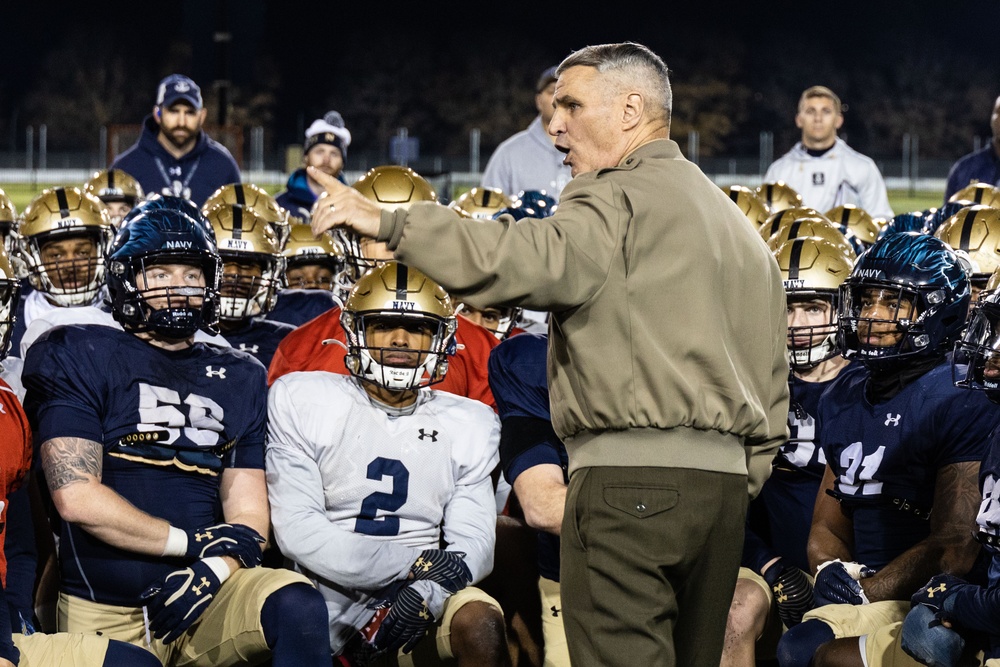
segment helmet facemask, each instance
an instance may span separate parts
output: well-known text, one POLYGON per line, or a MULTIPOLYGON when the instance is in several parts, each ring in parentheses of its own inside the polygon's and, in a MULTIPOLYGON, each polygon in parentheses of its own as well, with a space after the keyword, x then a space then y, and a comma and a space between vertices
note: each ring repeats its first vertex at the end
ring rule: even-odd
POLYGON ((104 263, 107 248, 110 242, 112 233, 110 227, 94 227, 83 229, 74 229, 72 233, 48 232, 21 239, 22 251, 29 263, 28 274, 32 285, 59 306, 67 307, 87 305, 93 303, 104 283, 105 272, 104 263))
POLYGON ((987 391, 991 400, 1000 400, 1000 304, 995 293, 974 304, 968 325, 961 340, 956 343, 952 364, 954 384, 970 389, 987 391))
POLYGON ((798 291, 788 290, 788 301, 789 321, 787 337, 790 364, 795 371, 806 371, 840 354, 836 344, 838 299, 836 292, 821 292, 813 290, 804 290, 798 291), (797 324, 793 325, 793 317, 797 324))
POLYGON ((20 294, 20 286, 16 278, 0 278, 0 359, 5 358, 9 351, 10 342, 14 327, 15 319, 15 312, 20 294))
POLYGON ((228 321, 242 321, 270 312, 274 306, 281 273, 279 260, 267 255, 233 254, 223 253, 222 258, 224 266, 219 288, 220 302, 220 319, 228 321))
POLYGON ((453 338, 456 326, 455 318, 443 319, 423 313, 402 313, 394 311, 352 312, 344 310, 342 314, 342 322, 348 338, 348 353, 345 362, 351 374, 392 391, 412 390, 427 386, 442 380, 447 370, 447 352, 453 338), (415 347, 406 347, 395 343, 407 339, 422 339, 425 343, 415 347), (377 345, 378 340, 389 341, 389 345, 377 345), (408 336, 397 335, 398 330, 407 331, 408 336))
POLYGON ((933 289, 906 287, 891 283, 849 281, 841 287, 841 295, 839 335, 847 356, 856 356, 865 362, 934 354, 941 343, 934 337, 935 332, 926 326, 929 321, 933 321, 935 313, 947 297, 942 289, 933 289))
POLYGON ((116 291, 125 295, 121 302, 115 305, 116 311, 126 328, 134 332, 152 332, 164 338, 178 340, 189 338, 200 329, 216 333, 219 315, 219 277, 221 273, 220 259, 215 255, 190 255, 178 253, 158 253, 134 258, 128 263, 113 261, 108 264, 112 278, 121 286, 116 291), (185 265, 195 270, 203 279, 186 281, 199 284, 171 285, 169 277, 162 276, 157 280, 158 268, 166 265, 185 265))

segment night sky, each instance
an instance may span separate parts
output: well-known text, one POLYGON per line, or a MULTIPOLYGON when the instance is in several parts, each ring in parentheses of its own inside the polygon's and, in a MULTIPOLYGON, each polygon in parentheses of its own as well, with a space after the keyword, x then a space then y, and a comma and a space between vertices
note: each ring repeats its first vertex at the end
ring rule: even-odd
MULTIPOLYGON (((897 58, 904 53, 948 49, 996 74, 1000 60, 1000 1, 952 2, 920 0, 913 2, 839 0, 835 2, 710 2, 609 3, 598 11, 585 10, 583 2, 485 3, 404 3, 278 2, 223 0, 234 39, 230 54, 231 78, 236 85, 253 87, 259 56, 266 55, 277 66, 281 79, 274 124, 289 127, 304 113, 308 119, 325 110, 328 91, 314 83, 319 72, 328 74, 351 60, 370 58, 378 62, 430 52, 435 67, 445 67, 476 54, 503 62, 521 58, 533 63, 556 63, 574 49, 593 43, 630 40, 647 44, 663 57, 678 81, 696 65, 726 57, 739 61, 744 71, 761 72, 775 63, 795 61, 806 73, 812 64, 838 68, 846 77, 884 59, 897 58)), ((0 115, 7 115, 33 87, 44 55, 64 41, 109 40, 160 78, 168 45, 179 40, 190 44, 193 58, 190 74, 203 85, 216 77, 217 65, 212 33, 218 21, 220 0, 184 0, 172 3, 129 3, 114 1, 69 5, 45 1, 3 3, 3 37, 0 41, 0 115)), ((802 89, 801 81, 788 81, 789 88, 802 89)))

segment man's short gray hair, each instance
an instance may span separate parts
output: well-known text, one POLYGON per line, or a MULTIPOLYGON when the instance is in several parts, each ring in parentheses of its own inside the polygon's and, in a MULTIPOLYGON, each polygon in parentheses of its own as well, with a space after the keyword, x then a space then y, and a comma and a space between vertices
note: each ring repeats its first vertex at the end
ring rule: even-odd
POLYGON ((672 107, 672 93, 669 81, 669 70, 661 58, 646 46, 631 42, 587 46, 572 53, 564 59, 557 69, 557 76, 572 67, 579 66, 593 67, 602 73, 613 73, 619 76, 623 85, 635 86, 651 100, 660 103, 665 120, 669 123, 672 107))

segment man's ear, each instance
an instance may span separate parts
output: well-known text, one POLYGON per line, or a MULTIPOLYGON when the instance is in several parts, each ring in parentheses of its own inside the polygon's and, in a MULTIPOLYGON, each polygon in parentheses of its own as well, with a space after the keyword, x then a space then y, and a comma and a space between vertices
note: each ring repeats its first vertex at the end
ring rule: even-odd
POLYGON ((205 123, 207 116, 207 110, 206 108, 202 108, 199 113, 199 127, 201 126, 205 123))
POLYGON ((159 106, 154 106, 153 111, 153 115, 156 120, 157 123, 159 123, 161 119, 161 111, 159 106))
POLYGON ((622 122, 624 130, 630 130, 637 126, 643 118, 644 114, 644 100, 641 94, 637 93, 630 93, 624 97, 624 104, 622 110, 622 122))

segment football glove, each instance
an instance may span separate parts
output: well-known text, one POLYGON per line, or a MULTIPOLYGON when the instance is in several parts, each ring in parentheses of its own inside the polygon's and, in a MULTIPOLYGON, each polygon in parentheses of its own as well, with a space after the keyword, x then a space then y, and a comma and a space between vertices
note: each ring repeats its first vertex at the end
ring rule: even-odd
POLYGON ((230 556, 239 561, 243 567, 248 568, 259 566, 263 557, 262 549, 265 539, 254 529, 242 524, 221 523, 216 525, 194 529, 182 529, 188 539, 183 556, 199 559, 217 556, 230 556))
POLYGON ((957 665, 965 646, 965 640, 958 632, 943 625, 933 607, 918 602, 906 616, 900 629, 901 648, 918 662, 933 667, 953 667, 957 665))
POLYGON ((435 620, 429 609, 422 593, 411 585, 406 585, 396 591, 391 599, 384 598, 379 601, 375 616, 365 627, 363 632, 371 637, 369 644, 379 654, 398 651, 401 647, 404 653, 410 653, 435 620))
POLYGON ((414 580, 428 580, 437 583, 449 592, 453 594, 465 588, 472 580, 472 574, 464 560, 466 554, 462 552, 433 549, 424 550, 410 568, 410 574, 414 580))
POLYGON ((822 606, 830 604, 846 604, 857 605, 870 604, 859 580, 875 575, 875 570, 859 563, 845 562, 836 559, 824 563, 818 568, 814 586, 814 593, 816 606, 822 606))
POLYGON ((813 586, 803 571, 794 566, 786 564, 780 559, 767 569, 763 576, 771 588, 780 619, 786 628, 790 628, 800 623, 804 614, 814 607, 814 599, 813 586))
POLYGON ((141 596, 147 607, 149 619, 149 629, 155 638, 160 639, 166 644, 178 639, 201 615, 207 608, 222 585, 222 581, 213 568, 203 560, 198 560, 188 567, 170 572, 159 582, 146 589, 141 596))
POLYGON ((938 574, 931 578, 924 586, 911 596, 911 607, 920 604, 925 605, 933 610, 939 618, 948 618, 948 613, 952 611, 953 605, 952 598, 959 590, 972 585, 960 578, 947 574, 938 574))

